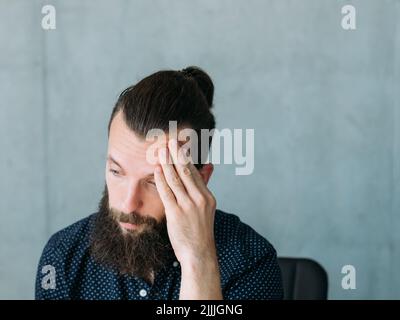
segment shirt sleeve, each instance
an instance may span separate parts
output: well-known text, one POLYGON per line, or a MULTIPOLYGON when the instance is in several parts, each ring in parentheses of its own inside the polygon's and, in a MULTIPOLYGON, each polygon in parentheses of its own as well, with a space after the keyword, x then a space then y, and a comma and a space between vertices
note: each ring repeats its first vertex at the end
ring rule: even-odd
POLYGON ((277 261, 276 253, 275 251, 267 256, 265 256, 259 259, 227 285, 223 293, 224 299, 229 300, 279 300, 283 299, 283 291, 281 271, 277 261))
POLYGON ((35 290, 35 300, 65 300, 70 299, 67 286, 65 272, 65 262, 57 248, 56 236, 53 236, 46 245, 43 251, 39 262, 36 279, 35 290))

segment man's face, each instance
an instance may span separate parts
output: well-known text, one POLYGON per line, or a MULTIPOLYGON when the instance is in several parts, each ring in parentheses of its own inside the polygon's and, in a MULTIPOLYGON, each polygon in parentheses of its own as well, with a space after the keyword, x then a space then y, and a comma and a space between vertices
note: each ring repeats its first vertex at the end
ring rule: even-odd
POLYGON ((165 217, 164 208, 158 193, 154 180, 154 174, 155 165, 146 160, 146 152, 152 143, 140 138, 126 126, 121 111, 114 118, 110 127, 106 168, 105 173, 109 199, 109 205, 117 218, 119 214, 122 218, 119 224, 124 233, 135 230, 140 233, 146 224, 136 224, 133 222, 140 220, 140 217, 152 217, 159 223, 165 217))
POLYGON ((152 164, 146 160, 146 151, 150 143, 140 139, 126 126, 121 114, 117 114, 113 120, 110 129, 107 163, 106 168, 106 185, 99 206, 99 210, 91 237, 91 250, 92 256, 97 262, 114 268, 121 273, 135 275, 150 281, 152 272, 159 270, 173 254, 171 244, 168 236, 164 208, 154 182, 153 171, 156 164, 152 164))
MULTIPOLYGON (((150 161, 147 157, 149 148, 154 149, 154 142, 158 147, 166 143, 169 134, 165 134, 165 140, 155 142, 139 138, 125 123, 122 113, 120 111, 114 118, 110 127, 106 168, 106 185, 99 206, 99 211, 91 237, 91 249, 92 257, 100 263, 116 268, 121 273, 134 275, 150 280, 150 273, 159 269, 164 265, 168 259, 174 258, 171 244, 169 239, 164 208, 154 180, 154 170, 159 162, 150 161)), ((212 173, 212 165, 208 164, 199 171, 206 183, 212 173)), ((181 140, 180 145, 186 142, 181 140)))

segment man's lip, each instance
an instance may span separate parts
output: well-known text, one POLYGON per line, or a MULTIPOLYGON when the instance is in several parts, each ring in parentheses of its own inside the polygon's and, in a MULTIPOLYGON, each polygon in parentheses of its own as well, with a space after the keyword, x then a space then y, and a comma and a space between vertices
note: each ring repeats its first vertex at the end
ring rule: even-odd
POLYGON ((137 229, 138 226, 135 224, 123 222, 119 222, 119 223, 121 226, 122 227, 129 230, 133 230, 137 229))

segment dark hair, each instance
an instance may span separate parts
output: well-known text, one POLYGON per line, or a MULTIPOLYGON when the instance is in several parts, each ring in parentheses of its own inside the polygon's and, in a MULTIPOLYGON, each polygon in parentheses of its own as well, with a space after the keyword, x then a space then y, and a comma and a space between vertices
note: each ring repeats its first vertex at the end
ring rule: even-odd
POLYGON ((177 121, 177 127, 181 128, 184 126, 192 128, 197 132, 199 140, 199 150, 200 160, 205 156, 200 154, 201 139, 200 130, 205 129, 211 130, 215 128, 215 120, 211 110, 213 104, 214 86, 212 81, 206 72, 196 66, 191 66, 180 71, 170 70, 165 70, 159 71, 144 78, 135 85, 129 87, 122 92, 119 97, 112 112, 108 127, 108 133, 109 133, 112 120, 119 111, 122 111, 124 120, 129 128, 138 135, 144 138, 150 129, 157 128, 167 132, 169 128, 169 121, 177 121))

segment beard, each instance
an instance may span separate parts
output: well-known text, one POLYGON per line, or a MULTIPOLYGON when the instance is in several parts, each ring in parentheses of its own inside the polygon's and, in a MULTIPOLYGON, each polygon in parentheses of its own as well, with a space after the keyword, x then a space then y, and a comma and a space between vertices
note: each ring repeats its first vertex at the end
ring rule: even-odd
POLYGON ((99 211, 96 215, 93 229, 90 236, 90 251, 91 255, 96 262, 113 269, 122 275, 126 275, 136 276, 150 282, 154 279, 151 277, 158 271, 163 268, 171 257, 174 257, 173 250, 168 235, 165 216, 160 222, 149 216, 144 216, 134 212, 127 214, 111 208, 109 206, 107 185, 105 186, 102 197, 99 204, 99 211), (119 225, 119 221, 134 224, 138 227, 132 230, 124 229, 119 225))

